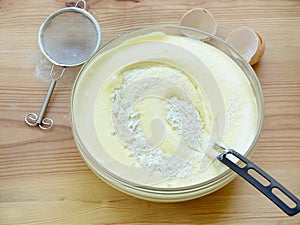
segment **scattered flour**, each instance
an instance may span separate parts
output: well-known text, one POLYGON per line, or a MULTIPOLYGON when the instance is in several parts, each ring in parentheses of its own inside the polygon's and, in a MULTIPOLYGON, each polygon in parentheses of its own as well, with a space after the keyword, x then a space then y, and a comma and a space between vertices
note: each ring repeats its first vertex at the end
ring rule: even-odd
POLYGON ((167 116, 167 120, 173 128, 179 132, 183 136, 184 140, 190 148, 195 150, 199 150, 200 142, 202 131, 204 124, 198 112, 192 104, 188 102, 180 100, 176 97, 169 98, 165 106, 165 107, 168 112, 167 116))
MULTIPOLYGON (((159 146, 152 146, 144 135, 140 120, 139 113, 135 110, 134 105, 148 89, 154 89, 162 85, 157 77, 151 77, 141 82, 135 80, 138 75, 143 72, 143 69, 134 69, 124 73, 124 80, 122 84, 116 85, 111 97, 113 104, 112 112, 113 120, 113 127, 112 134, 115 134, 126 148, 128 153, 133 159, 133 166, 137 162, 143 167, 152 172, 160 172, 164 177, 173 178, 185 178, 191 175, 194 165, 191 161, 178 155, 165 153, 159 146)), ((176 96, 166 100, 165 108, 168 112, 167 119, 170 125, 182 135, 185 142, 191 149, 191 155, 193 154, 192 149, 195 150, 199 149, 199 141, 203 124, 199 114, 192 104, 178 99, 176 96)), ((203 154, 195 153, 199 157, 203 157, 203 154)))
POLYGON ((225 128, 225 132, 228 132, 228 130, 232 125, 234 122, 239 116, 239 114, 238 113, 243 103, 239 98, 238 96, 234 95, 232 95, 228 100, 226 106, 226 113, 225 128))
POLYGON ((49 76, 50 70, 51 72, 52 63, 43 56, 42 53, 38 53, 40 54, 31 54, 30 57, 31 60, 34 61, 35 66, 34 71, 35 76, 39 79, 45 82, 49 82, 51 81, 51 77, 49 76))
MULTIPOLYGON (((51 72, 52 64, 41 52, 37 53, 31 53, 29 57, 29 60, 34 62, 33 73, 38 79, 48 83, 51 81, 50 72, 51 72)), ((73 83, 80 69, 80 65, 76 67, 70 67, 66 69, 62 78, 59 83, 60 86, 67 87, 72 86, 73 83)), ((62 67, 56 66, 53 72, 53 76, 59 75, 62 71, 62 67)))

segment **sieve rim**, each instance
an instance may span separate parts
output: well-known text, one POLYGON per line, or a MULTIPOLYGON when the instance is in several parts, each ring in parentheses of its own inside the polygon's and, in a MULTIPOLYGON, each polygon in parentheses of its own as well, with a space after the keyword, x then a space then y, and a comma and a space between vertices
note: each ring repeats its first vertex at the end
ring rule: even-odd
POLYGON ((76 7, 66 7, 58 10, 49 15, 43 22, 39 29, 38 38, 38 42, 40 49, 46 58, 52 63, 57 66, 68 67, 74 67, 82 64, 86 62, 90 57, 96 53, 100 46, 101 40, 101 29, 99 24, 95 17, 90 14, 89 12, 84 9, 83 9, 76 7), (64 13, 66 12, 76 12, 80 13, 89 19, 93 24, 96 30, 97 34, 97 42, 95 47, 93 51, 90 56, 86 59, 78 63, 69 64, 67 63, 60 63, 58 62, 48 55, 44 48, 44 46, 42 42, 42 36, 46 27, 53 18, 60 14, 64 13))

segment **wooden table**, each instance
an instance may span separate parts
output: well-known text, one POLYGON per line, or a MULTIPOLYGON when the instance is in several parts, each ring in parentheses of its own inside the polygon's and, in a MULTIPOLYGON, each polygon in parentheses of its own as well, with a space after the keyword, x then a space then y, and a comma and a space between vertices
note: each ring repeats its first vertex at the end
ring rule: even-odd
MULTIPOLYGON (((80 156, 74 142, 71 130, 69 116, 69 102, 72 85, 79 68, 69 70, 56 87, 47 115, 55 120, 55 125, 51 131, 45 131, 27 126, 24 122, 24 115, 30 112, 38 112, 48 88, 50 65, 39 51, 37 36, 39 28, 44 18, 54 11, 65 6, 65 1, 59 0, 42 1, 36 0, 21 1, 13 0, 1 0, 0 5, 0 139, 0 224, 225 224, 266 224, 291 225, 300 224, 300 215, 288 217, 241 178, 237 178, 223 189, 202 198, 180 203, 155 203, 137 199, 122 193, 110 187, 90 171, 80 156)), ((102 43, 123 32, 149 25, 166 24, 177 24, 184 12, 191 8, 202 7, 210 10, 218 22, 218 36, 225 38, 230 31, 244 25, 251 27, 262 35, 267 47, 262 61, 254 67, 261 83, 265 99, 265 118, 263 130, 252 158, 254 162, 261 166, 300 198, 300 37, 300 2, 296 0, 250 1, 234 0, 210 1, 188 0, 143 0, 137 1, 89 0, 89 11, 97 18, 102 28, 102 43)))

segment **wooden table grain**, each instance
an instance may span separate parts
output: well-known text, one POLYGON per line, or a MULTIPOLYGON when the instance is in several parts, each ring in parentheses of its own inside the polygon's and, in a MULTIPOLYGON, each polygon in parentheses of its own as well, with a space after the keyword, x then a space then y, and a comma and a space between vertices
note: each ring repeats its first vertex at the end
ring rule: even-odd
MULTIPOLYGON (((0 0, 0 166, 0 224, 152 224, 220 224, 293 225, 300 224, 300 215, 288 217, 269 201, 239 177, 222 189, 205 197, 180 203, 154 203, 134 198, 112 188, 95 176, 88 168, 80 156, 74 142, 70 126, 69 109, 70 93, 78 68, 70 69, 58 84, 53 95, 47 115, 55 120, 55 125, 51 131, 45 131, 27 126, 24 122, 24 115, 30 112, 38 112, 49 85, 49 64, 40 52, 37 37, 39 28, 44 18, 54 11, 65 6, 65 1, 59 0, 42 1, 36 0, 19 1, 15 0, 0 0)), ((97 0, 88 2, 90 12, 97 18, 102 28, 102 44, 121 33, 148 25, 169 24, 178 24, 183 13, 192 8, 201 7, 209 9, 218 21, 218 36, 224 38, 232 30, 241 26, 248 26, 260 33, 266 42, 266 52, 261 62, 254 66, 262 86, 265 102, 265 118, 262 133, 252 157, 253 161, 262 167, 300 198, 300 1, 296 0, 225 0, 213 1, 191 0, 137 0, 133 1, 97 0)))

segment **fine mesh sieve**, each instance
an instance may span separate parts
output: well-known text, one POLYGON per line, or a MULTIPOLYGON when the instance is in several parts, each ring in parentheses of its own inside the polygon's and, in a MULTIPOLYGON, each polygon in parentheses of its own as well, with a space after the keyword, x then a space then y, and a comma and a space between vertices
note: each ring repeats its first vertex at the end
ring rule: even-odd
POLYGON ((62 78, 65 68, 77 66, 82 64, 92 56, 100 46, 101 36, 100 27, 97 21, 90 13, 86 11, 86 1, 81 0, 76 3, 75 7, 71 7, 63 8, 51 14, 43 23, 40 28, 38 38, 40 49, 48 60, 53 63, 50 75, 52 79, 50 85, 49 89, 44 102, 41 108, 39 115, 35 113, 30 113, 25 116, 25 122, 31 126, 38 126, 42 129, 50 129, 53 125, 53 120, 49 118, 43 118, 45 113, 57 80, 62 78), (59 76, 55 76, 54 67, 56 66, 63 67, 62 71, 59 76), (79 8, 79 3, 82 3, 83 8, 79 8))

